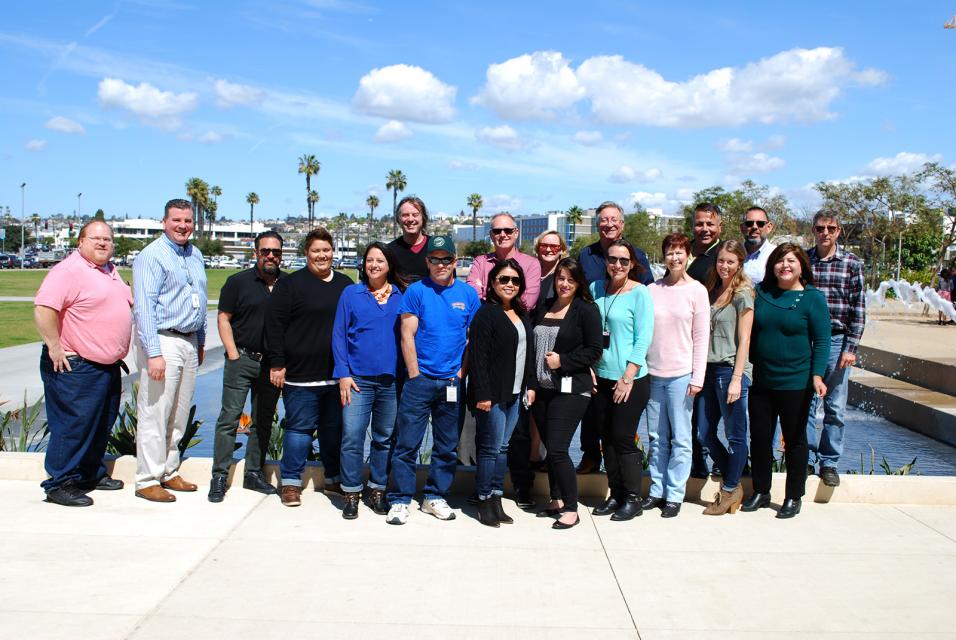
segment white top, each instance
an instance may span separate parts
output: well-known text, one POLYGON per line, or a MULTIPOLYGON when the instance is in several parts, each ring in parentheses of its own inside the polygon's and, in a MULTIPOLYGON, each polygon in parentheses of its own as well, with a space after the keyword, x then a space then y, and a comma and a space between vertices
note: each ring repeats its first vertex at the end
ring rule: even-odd
POLYGON ((768 259, 770 255, 777 246, 766 239, 757 251, 747 256, 744 263, 744 271, 750 278, 755 286, 762 281, 764 276, 768 259))
POLYGON ((524 325, 520 318, 514 324, 518 334, 518 340, 515 361, 515 372, 514 383, 512 393, 516 394, 521 392, 524 376, 526 355, 527 353, 527 338, 524 325))

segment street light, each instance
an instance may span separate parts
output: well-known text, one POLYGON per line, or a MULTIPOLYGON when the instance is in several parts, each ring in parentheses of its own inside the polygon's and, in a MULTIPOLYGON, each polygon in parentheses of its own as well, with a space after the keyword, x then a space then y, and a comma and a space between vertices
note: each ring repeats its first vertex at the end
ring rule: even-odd
POLYGON ((78 203, 77 212, 77 217, 82 220, 81 209, 81 202, 82 192, 81 192, 77 194, 78 203))
POLYGON ((20 269, 23 270, 25 265, 23 265, 25 254, 24 248, 25 242, 25 237, 24 233, 25 227, 25 191, 26 183, 24 182, 20 185, 21 191, 21 236, 20 259, 20 269))

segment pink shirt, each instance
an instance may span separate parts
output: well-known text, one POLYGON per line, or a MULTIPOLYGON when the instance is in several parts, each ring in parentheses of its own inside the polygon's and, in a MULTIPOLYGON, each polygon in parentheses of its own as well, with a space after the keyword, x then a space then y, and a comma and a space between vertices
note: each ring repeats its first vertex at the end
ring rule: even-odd
POLYGON ((51 269, 43 281, 34 301, 35 305, 52 308, 58 312, 60 341, 65 351, 74 352, 86 359, 102 364, 113 364, 127 355, 130 346, 132 322, 131 309, 133 301, 131 289, 120 277, 116 269, 111 264, 109 273, 84 258, 79 251, 74 251, 64 260, 51 269))
MULTIPOLYGON (((526 291, 520 296, 526 310, 531 311, 537 304, 541 278, 540 265, 536 258, 515 250, 509 257, 515 259, 521 267, 524 273, 526 291)), ((475 258, 467 278, 467 284, 471 285, 477 292, 481 300, 485 300, 488 283, 488 276, 497 262, 497 256, 493 252, 475 258)))
POLYGON ((652 375, 663 377, 678 377, 691 373, 691 385, 701 387, 704 381, 709 344, 710 320, 710 304, 706 288, 696 281, 686 282, 676 286, 666 285, 662 279, 647 287, 653 300, 654 314, 654 333, 647 355, 648 372, 652 375))

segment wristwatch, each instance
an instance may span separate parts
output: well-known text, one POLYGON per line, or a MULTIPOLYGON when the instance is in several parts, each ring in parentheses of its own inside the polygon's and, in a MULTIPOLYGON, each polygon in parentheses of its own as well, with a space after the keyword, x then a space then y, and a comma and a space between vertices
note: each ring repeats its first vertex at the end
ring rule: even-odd
POLYGON ((620 380, 623 384, 628 385, 632 384, 634 378, 630 378, 625 375, 622 375, 620 379, 620 380))

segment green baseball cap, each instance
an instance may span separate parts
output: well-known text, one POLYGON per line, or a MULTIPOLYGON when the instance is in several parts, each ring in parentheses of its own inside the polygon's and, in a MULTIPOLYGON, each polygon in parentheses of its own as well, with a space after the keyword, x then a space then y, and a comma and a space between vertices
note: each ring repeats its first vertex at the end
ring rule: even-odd
POLYGON ((426 255, 439 250, 445 251, 452 255, 456 255, 456 248, 451 236, 429 236, 426 247, 426 255))

